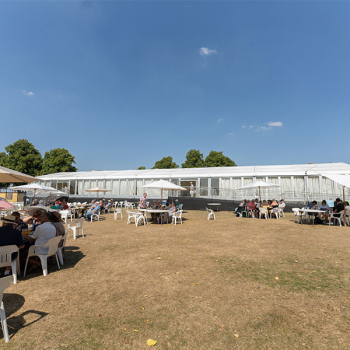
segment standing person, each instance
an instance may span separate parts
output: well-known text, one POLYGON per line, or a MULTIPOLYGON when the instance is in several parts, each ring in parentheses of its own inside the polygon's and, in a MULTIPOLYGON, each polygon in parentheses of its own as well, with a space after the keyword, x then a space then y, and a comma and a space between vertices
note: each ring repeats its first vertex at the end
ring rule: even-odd
POLYGON ((194 195, 194 186, 192 182, 190 182, 190 196, 193 197, 194 195))
MULTIPOLYGON (((13 227, 16 226, 16 217, 12 215, 7 215, 6 217, 2 218, 2 223, 3 221, 2 227, 0 227, 0 246, 15 245, 20 249, 24 247, 24 244, 21 232, 20 232, 13 227)), ((4 275, 6 276, 10 274, 11 266, 7 266, 4 275)), ((12 261, 17 258, 17 253, 12 253, 11 258, 12 261)))
POLYGON ((140 207, 140 209, 146 209, 147 205, 146 206, 146 201, 147 193, 144 193, 143 196, 140 197, 140 203, 139 201, 140 207))

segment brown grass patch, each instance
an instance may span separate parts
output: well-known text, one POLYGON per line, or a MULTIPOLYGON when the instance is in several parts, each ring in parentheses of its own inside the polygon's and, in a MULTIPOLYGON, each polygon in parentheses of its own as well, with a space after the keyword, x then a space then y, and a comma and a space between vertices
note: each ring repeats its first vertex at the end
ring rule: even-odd
POLYGON ((73 240, 70 233, 67 243, 67 260, 62 270, 58 272, 53 261, 49 266, 49 275, 45 278, 39 273, 29 275, 8 289, 4 299, 11 339, 6 348, 14 349, 147 349, 147 338, 158 340, 157 349, 348 349, 350 338, 349 288, 350 232, 349 227, 338 227, 299 225, 294 223, 290 214, 279 220, 258 220, 239 218, 228 212, 218 212, 216 221, 206 221, 206 212, 190 211, 186 213, 183 225, 151 225, 137 228, 133 225, 126 225, 126 220, 114 221, 112 215, 106 215, 103 221, 84 224, 86 237, 73 240))

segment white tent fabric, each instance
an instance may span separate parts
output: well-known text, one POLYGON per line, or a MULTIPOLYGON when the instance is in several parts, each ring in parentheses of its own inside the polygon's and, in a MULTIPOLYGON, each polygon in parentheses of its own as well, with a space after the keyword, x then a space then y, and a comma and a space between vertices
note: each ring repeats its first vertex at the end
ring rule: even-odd
POLYGON ((348 175, 338 175, 325 173, 321 175, 325 177, 326 177, 332 180, 333 181, 338 183, 342 185, 342 186, 349 187, 350 189, 350 176, 348 175))
POLYGON ((93 187, 95 188, 87 189, 86 192, 109 192, 110 190, 100 187, 93 187))
POLYGON ((163 179, 178 178, 219 177, 242 177, 240 176, 251 177, 278 176, 291 176, 318 175, 323 173, 340 174, 350 174, 350 165, 345 163, 327 163, 323 164, 311 164, 289 165, 257 166, 218 167, 200 168, 155 169, 139 170, 103 171, 68 172, 64 173, 59 173, 44 175, 37 178, 40 181, 63 180, 118 179, 129 179, 133 178, 140 179, 163 179))

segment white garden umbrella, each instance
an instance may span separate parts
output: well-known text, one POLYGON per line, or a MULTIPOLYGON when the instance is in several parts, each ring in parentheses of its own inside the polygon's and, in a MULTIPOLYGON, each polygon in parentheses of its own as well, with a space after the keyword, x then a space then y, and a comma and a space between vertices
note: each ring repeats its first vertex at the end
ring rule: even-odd
POLYGON ((110 190, 100 187, 93 187, 95 188, 87 189, 86 192, 97 192, 97 197, 98 195, 98 193, 101 192, 109 192, 110 190))
POLYGON ((279 185, 270 183, 261 181, 257 181, 250 184, 244 186, 238 189, 243 190, 247 190, 257 188, 259 189, 259 201, 261 201, 261 196, 260 189, 263 188, 271 188, 282 187, 279 185))
POLYGON ((154 182, 141 186, 143 188, 153 188, 160 189, 161 191, 161 203, 163 200, 163 190, 174 190, 187 191, 187 189, 178 185, 175 184, 168 181, 163 180, 159 180, 159 181, 154 182))
POLYGON ((37 178, 15 171, 11 169, 0 166, 0 182, 6 183, 19 182, 24 182, 28 183, 39 180, 37 178))
POLYGON ((33 184, 22 185, 20 186, 10 187, 11 190, 26 191, 33 191, 34 193, 34 199, 32 200, 35 200, 35 195, 38 194, 57 194, 59 195, 63 193, 64 193, 65 196, 67 194, 63 192, 56 189, 55 188, 42 185, 35 183, 31 183, 33 184))

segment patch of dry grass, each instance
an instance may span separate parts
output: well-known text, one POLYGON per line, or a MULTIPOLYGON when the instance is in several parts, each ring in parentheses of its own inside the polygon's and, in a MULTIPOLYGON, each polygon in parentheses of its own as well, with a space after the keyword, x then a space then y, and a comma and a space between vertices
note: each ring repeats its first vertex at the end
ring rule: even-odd
POLYGON ((338 227, 299 225, 294 223, 291 215, 279 220, 258 220, 239 218, 228 212, 218 212, 216 221, 206 221, 206 212, 190 211, 186 213, 183 225, 151 225, 137 228, 133 225, 126 225, 126 220, 114 221, 112 215, 106 215, 104 221, 85 224, 86 237, 73 240, 70 233, 67 243, 67 260, 61 272, 51 262, 48 277, 42 277, 41 273, 32 274, 7 290, 4 300, 12 340, 5 347, 14 349, 147 349, 147 338, 157 339, 157 349, 348 349, 350 338, 349 288, 350 234, 349 227, 338 227))

